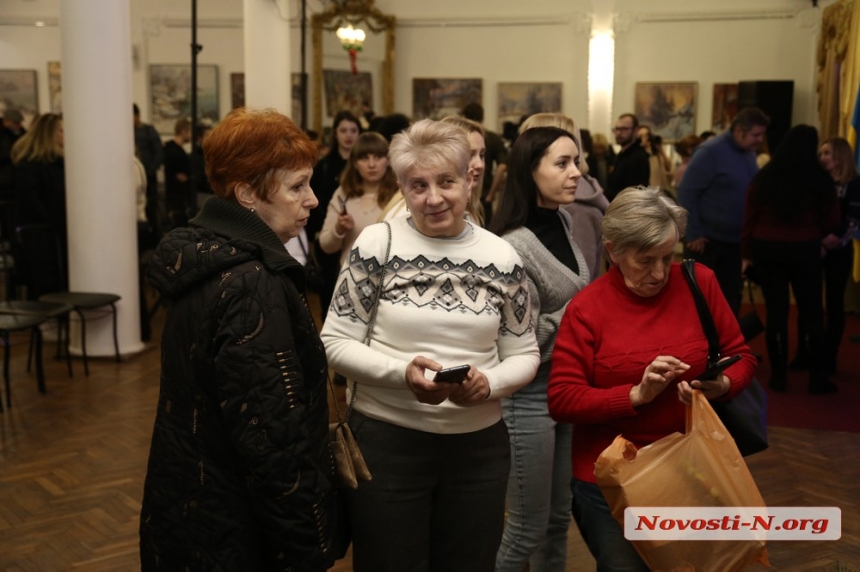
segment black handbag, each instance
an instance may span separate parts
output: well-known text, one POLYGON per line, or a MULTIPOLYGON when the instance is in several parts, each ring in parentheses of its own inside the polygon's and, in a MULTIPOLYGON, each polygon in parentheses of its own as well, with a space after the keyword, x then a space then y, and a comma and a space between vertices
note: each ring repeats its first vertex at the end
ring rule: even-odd
MULTIPOLYGON (((754 377, 749 386, 743 391, 732 399, 727 401, 710 401, 712 406, 727 430, 732 436, 741 454, 747 456, 764 450, 768 447, 767 436, 767 394, 759 381, 754 377)), ((721 357, 718 334, 708 305, 697 284, 694 266, 696 261, 686 258, 682 263, 683 274, 689 285, 694 298, 702 326, 708 342, 708 367, 718 363, 721 357)))

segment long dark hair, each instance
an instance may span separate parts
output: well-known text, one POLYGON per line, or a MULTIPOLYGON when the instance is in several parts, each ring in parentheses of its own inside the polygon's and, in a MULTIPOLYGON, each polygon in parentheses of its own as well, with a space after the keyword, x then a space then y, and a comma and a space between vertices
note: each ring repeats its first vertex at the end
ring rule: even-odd
POLYGON ((576 142, 574 136, 568 131, 555 127, 535 127, 526 130, 519 135, 511 149, 509 157, 506 186, 498 210, 491 219, 490 230, 500 236, 524 225, 537 208, 538 188, 533 175, 550 146, 561 137, 567 137, 576 142))
MULTIPOLYGON (((340 179, 340 184, 347 199, 362 196, 364 192, 363 186, 364 182, 356 165, 357 161, 371 155, 388 158, 389 143, 379 133, 367 132, 359 136, 351 151, 349 159, 340 179)), ((383 177, 380 181, 377 197, 377 202, 380 208, 384 208, 399 188, 394 172, 389 164, 383 177)))
POLYGON ((357 126, 359 135, 362 133, 362 127, 358 118, 349 110, 341 110, 336 113, 332 122, 331 143, 328 155, 339 152, 338 147, 339 146, 337 138, 337 129, 340 123, 344 121, 348 121, 353 123, 357 126))
POLYGON ((817 157, 818 145, 818 134, 814 127, 807 125, 799 125, 792 128, 786 135, 773 157, 753 179, 753 201, 760 205, 770 205, 775 211, 782 222, 789 223, 796 221, 802 213, 810 209, 820 212, 836 197, 834 182, 831 176, 821 165, 817 157))

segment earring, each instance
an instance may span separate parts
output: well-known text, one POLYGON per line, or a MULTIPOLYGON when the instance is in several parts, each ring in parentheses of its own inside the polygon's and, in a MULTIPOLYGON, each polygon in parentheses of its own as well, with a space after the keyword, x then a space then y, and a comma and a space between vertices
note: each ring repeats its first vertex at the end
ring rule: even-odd
POLYGON ((252 207, 249 208, 249 209, 251 213, 255 213, 256 212, 254 208, 252 207))

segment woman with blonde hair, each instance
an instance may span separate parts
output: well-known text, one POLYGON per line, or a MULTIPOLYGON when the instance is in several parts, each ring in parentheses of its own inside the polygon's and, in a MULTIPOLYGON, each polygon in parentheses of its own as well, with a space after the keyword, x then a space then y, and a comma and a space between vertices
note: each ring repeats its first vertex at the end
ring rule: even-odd
MULTIPOLYGON (((11 151, 11 157, 14 167, 16 208, 15 226, 26 224, 45 224, 51 227, 57 235, 61 244, 60 254, 64 268, 68 271, 67 250, 66 196, 64 166, 64 134, 62 117, 56 114, 48 113, 41 116, 33 122, 29 131, 16 142, 11 151)), ((38 292, 28 292, 28 296, 38 296, 38 292)))
POLYGON ((385 207, 398 190, 397 181, 388 159, 388 142, 379 133, 362 133, 352 148, 345 168, 341 176, 341 182, 328 204, 324 223, 319 236, 319 245, 326 254, 340 253, 340 264, 343 264, 355 240, 364 228, 377 222, 385 207))
POLYGON ((400 572, 406 570, 492 572, 504 524, 505 497, 510 466, 508 434, 500 402, 533 379, 539 360, 523 263, 510 244, 464 218, 471 191, 470 144, 463 129, 442 121, 421 120, 393 138, 389 154, 409 213, 366 228, 359 236, 338 280, 335 296, 321 335, 331 367, 353 381, 348 392, 353 405, 349 423, 373 478, 348 493, 347 503, 353 536, 353 565, 355 572, 400 572), (436 377, 438 371, 455 366, 459 377, 436 377))

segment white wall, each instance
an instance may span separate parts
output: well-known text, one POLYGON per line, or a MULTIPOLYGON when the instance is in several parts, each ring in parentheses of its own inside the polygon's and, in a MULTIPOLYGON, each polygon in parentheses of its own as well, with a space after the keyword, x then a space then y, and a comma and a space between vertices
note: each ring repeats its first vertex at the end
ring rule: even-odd
MULTIPOLYGON (((795 81, 794 121, 817 124, 814 60, 821 9, 834 0, 824 0, 816 11, 807 0, 726 0, 720 3, 682 0, 616 0, 616 59, 614 115, 631 109, 636 81, 698 81, 697 131, 710 126, 712 83, 759 79, 791 79, 795 81), (730 14, 732 19, 714 19, 715 13, 730 14), (681 21, 655 22, 655 16, 681 21)), ((377 0, 377 8, 398 18, 395 78, 395 109, 410 115, 412 111, 412 79, 416 77, 482 77, 487 126, 497 130, 497 83, 523 81, 559 81, 563 83, 563 111, 587 123, 587 54, 592 4, 607 0, 497 0, 491 7, 476 0, 377 0)), ((2 0, 0 7, 0 69, 37 69, 40 109, 48 110, 47 61, 60 59, 57 0, 2 0), (26 18, 54 18, 44 29, 22 24, 26 18)), ((132 43, 138 58, 133 73, 133 92, 146 120, 149 112, 147 74, 149 64, 186 62, 190 61, 189 0, 132 0, 132 43)), ((204 47, 198 61, 219 66, 220 108, 223 116, 230 108, 229 74, 243 69, 242 0, 200 0, 198 16, 202 23, 198 40, 204 47)), ((380 108, 380 69, 383 41, 381 36, 369 39, 367 50, 359 55, 359 70, 374 73, 375 105, 380 108)), ((333 38, 326 38, 324 67, 348 69, 348 60, 333 38)), ((297 16, 298 0, 280 0, 285 16, 297 16)), ((293 26, 294 70, 299 68, 299 30, 293 26)), ((308 3, 314 12, 322 9, 318 0, 308 3)), ((311 68, 310 36, 308 32, 308 72, 311 68)))

